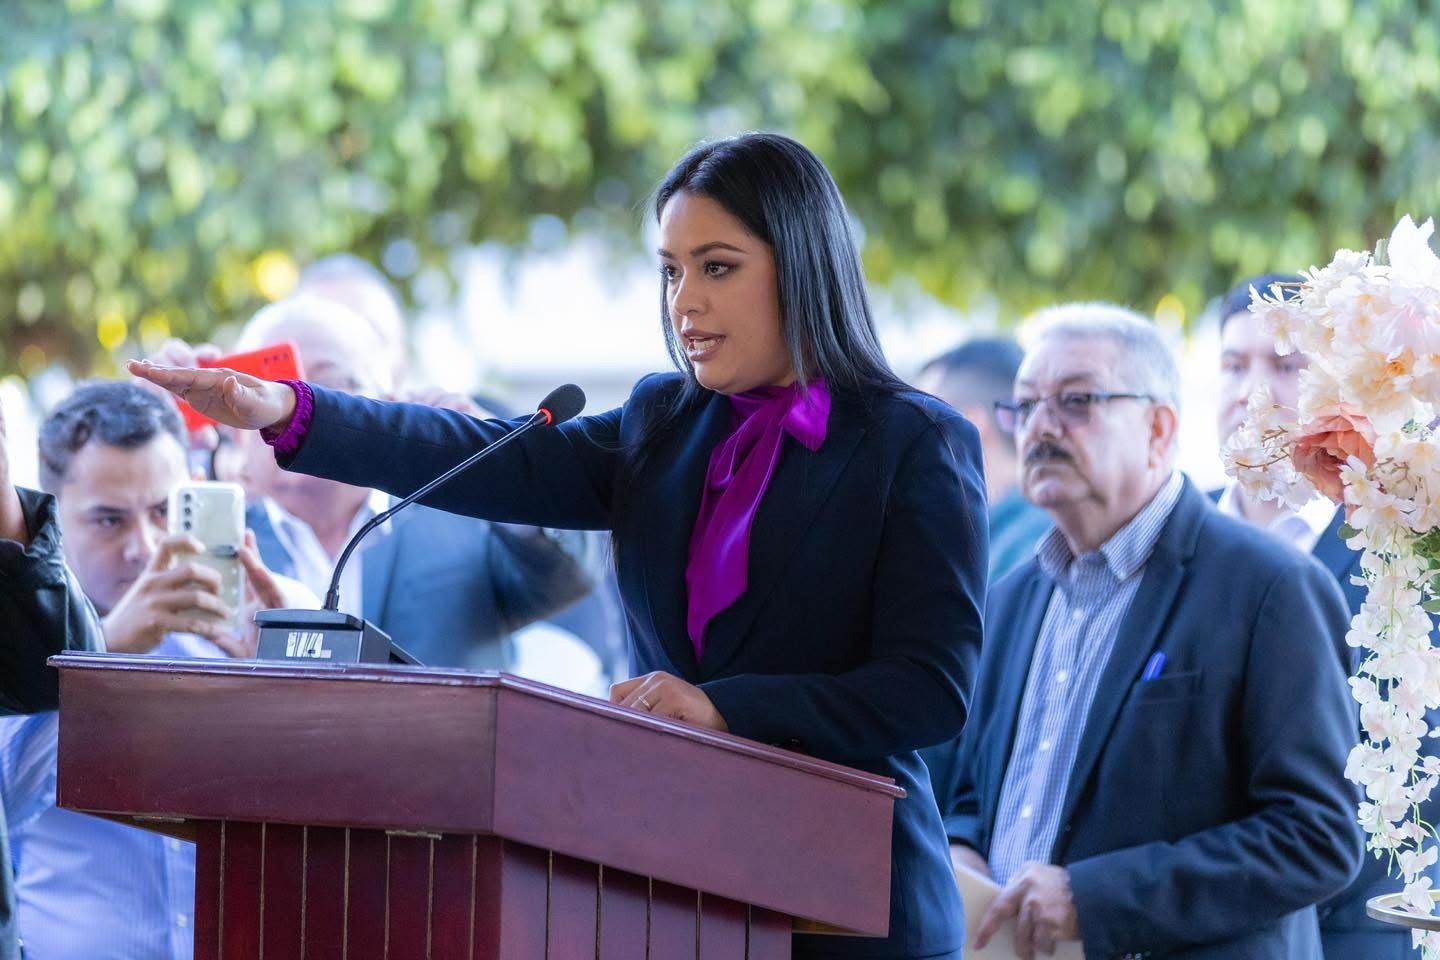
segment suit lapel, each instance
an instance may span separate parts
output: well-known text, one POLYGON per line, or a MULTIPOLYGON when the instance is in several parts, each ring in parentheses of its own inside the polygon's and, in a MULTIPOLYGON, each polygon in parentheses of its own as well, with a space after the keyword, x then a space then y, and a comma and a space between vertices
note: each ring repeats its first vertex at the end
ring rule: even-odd
POLYGON ((1000 676, 992 706, 1005 705, 994 714, 995 726, 983 737, 989 744, 1001 745, 1001 751, 980 775, 984 781, 976 785, 980 796, 991 798, 989 806, 990 822, 986 824, 987 836, 993 836, 994 820, 1004 779, 1013 749, 1019 712, 1042 622, 1055 585, 1036 563, 1021 590, 1021 597, 1009 608, 1016 613, 1005 631, 991 628, 985 642, 998 644, 998 656, 1003 657, 1000 676))
MULTIPOLYGON (((366 539, 363 553, 353 558, 351 562, 358 560, 361 564, 362 598, 362 617, 379 626, 385 616, 399 548, 401 526, 409 517, 406 511, 402 511, 390 520, 391 528, 381 536, 377 530, 366 539)), ((406 510, 419 509, 413 505, 406 510)))
POLYGON ((731 606, 713 618, 707 627, 701 665, 702 677, 712 676, 727 663, 741 644, 762 607, 783 576, 801 540, 815 521, 866 432, 860 415, 837 397, 833 402, 825 439, 819 450, 812 452, 789 436, 784 438, 780 459, 758 509, 751 532, 745 592, 731 606))
POLYGON ((1085 726, 1067 788, 1061 823, 1068 821, 1085 789, 1133 685, 1138 681, 1148 659, 1155 652, 1183 585, 1195 532, 1206 510, 1212 509, 1187 480, 1176 504, 1148 560, 1140 584, 1119 629, 1111 655, 1104 669, 1085 726))
POLYGON ((1338 508, 1330 523, 1318 539, 1313 550, 1313 556, 1318 560, 1340 580, 1342 586, 1348 585, 1348 578, 1359 559, 1361 554, 1357 551, 1351 549, 1339 535, 1339 529, 1344 521, 1344 511, 1338 508))
POLYGON ((272 524, 268 513, 260 500, 248 505, 246 512, 246 524, 255 534, 257 550, 264 565, 274 573, 293 578, 295 574, 294 561, 281 543, 272 524))
MULTIPOLYGON (((1330 523, 1317 540, 1311 555, 1326 567, 1336 579, 1352 616, 1357 614, 1366 597, 1368 587, 1353 583, 1351 578, 1360 574, 1362 552, 1351 549, 1339 535, 1339 530, 1344 521, 1344 509, 1337 509, 1330 523)), ((1348 674, 1358 669, 1365 656, 1365 649, 1346 645, 1340 652, 1348 674)))
POLYGON ((692 424, 653 455, 643 487, 635 492, 633 509, 641 512, 639 546, 643 559, 647 600, 655 635, 681 677, 692 680, 697 676, 697 664, 686 627, 687 593, 685 575, 689 544, 699 506, 711 452, 731 428, 733 413, 728 397, 710 393, 692 424))

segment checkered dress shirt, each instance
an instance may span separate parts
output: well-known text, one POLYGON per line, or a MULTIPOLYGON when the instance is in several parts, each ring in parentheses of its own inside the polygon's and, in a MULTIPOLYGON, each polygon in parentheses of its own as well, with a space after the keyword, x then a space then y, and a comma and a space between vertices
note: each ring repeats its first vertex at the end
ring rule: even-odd
POLYGON ((1097 550, 1075 557, 1063 535, 1055 528, 1035 548, 1042 570, 1055 584, 1040 630, 1018 716, 1015 739, 1000 796, 989 860, 995 880, 1003 885, 1028 861, 1050 862, 1070 777, 1096 690, 1124 618, 1134 598, 1153 547, 1183 488, 1182 475, 1176 471, 1146 506, 1097 550))

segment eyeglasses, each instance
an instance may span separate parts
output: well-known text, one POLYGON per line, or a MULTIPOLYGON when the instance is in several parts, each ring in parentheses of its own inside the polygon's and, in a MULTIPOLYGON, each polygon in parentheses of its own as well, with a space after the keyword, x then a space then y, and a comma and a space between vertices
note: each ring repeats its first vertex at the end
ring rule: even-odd
POLYGON ((1078 392, 1065 392, 1045 397, 1020 399, 1012 402, 1002 401, 995 402, 994 409, 998 426, 1007 433, 1013 433, 1026 426, 1042 404, 1049 404, 1052 410, 1066 427, 1076 427, 1085 425, 1090 421, 1093 408, 1098 404, 1120 399, 1134 399, 1152 402, 1156 399, 1150 395, 1132 393, 1078 392))

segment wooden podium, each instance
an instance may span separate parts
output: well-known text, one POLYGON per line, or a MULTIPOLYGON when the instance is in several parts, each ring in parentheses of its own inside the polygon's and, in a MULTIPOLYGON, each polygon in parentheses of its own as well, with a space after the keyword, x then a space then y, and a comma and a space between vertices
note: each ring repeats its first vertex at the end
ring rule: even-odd
POLYGON ((195 960, 420 960, 686 960, 781 960, 790 956, 792 928, 883 936, 888 926, 892 803, 904 793, 884 778, 661 719, 510 676, 413 667, 301 666, 281 662, 178 660, 99 654, 66 654, 53 659, 61 674, 58 803, 67 808, 100 814, 196 842, 195 960))

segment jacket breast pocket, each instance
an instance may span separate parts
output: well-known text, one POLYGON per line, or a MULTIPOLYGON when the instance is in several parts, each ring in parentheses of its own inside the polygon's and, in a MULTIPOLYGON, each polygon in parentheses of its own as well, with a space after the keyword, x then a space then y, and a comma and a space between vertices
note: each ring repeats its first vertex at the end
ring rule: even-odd
POLYGON ((1187 699, 1200 695, 1202 688, 1202 671, 1196 670, 1165 675, 1149 680, 1141 680, 1134 685, 1130 697, 1130 702, 1136 705, 1167 702, 1187 699))

